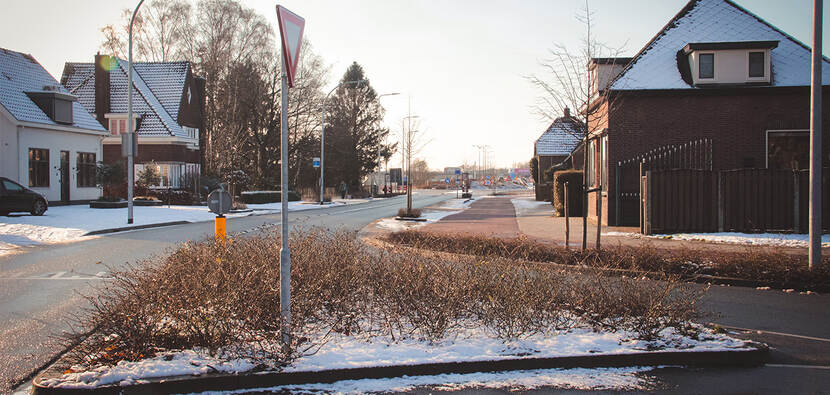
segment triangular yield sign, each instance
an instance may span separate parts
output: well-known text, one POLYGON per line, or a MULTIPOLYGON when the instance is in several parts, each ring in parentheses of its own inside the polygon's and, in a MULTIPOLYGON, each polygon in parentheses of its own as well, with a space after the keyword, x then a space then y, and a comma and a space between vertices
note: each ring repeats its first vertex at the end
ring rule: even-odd
POLYGON ((293 88, 295 72, 298 64, 305 22, 303 18, 295 14, 282 6, 278 5, 276 7, 282 43, 282 51, 288 77, 288 85, 293 88))

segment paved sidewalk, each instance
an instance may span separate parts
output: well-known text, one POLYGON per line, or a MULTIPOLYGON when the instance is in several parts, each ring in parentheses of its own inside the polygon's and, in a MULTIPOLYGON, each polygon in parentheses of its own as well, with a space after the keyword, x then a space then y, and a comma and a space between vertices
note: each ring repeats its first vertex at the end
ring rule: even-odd
POLYGON ((424 226, 421 230, 443 233, 474 234, 501 237, 517 237, 521 235, 516 219, 515 211, 509 197, 494 197, 490 198, 479 198, 467 209, 457 214, 447 216, 438 222, 424 226))

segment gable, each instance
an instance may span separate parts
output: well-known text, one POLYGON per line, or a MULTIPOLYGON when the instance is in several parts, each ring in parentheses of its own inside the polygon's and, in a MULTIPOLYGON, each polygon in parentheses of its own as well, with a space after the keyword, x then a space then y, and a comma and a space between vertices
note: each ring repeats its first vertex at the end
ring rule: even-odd
MULTIPOLYGON (((810 86, 811 52, 808 47, 746 10, 728 0, 692 0, 635 56, 633 61, 622 72, 611 85, 612 90, 696 89, 684 80, 678 67, 677 53, 690 43, 779 41, 778 46, 770 51, 772 78, 770 86, 810 86)), ((822 80, 830 82, 830 68, 824 66, 822 80)), ((824 59, 825 65, 830 65, 827 59, 824 59)))
POLYGON ((569 155, 580 142, 580 137, 578 137, 578 132, 573 130, 573 126, 570 123, 562 121, 562 118, 559 118, 551 124, 551 126, 535 141, 535 155, 569 155))

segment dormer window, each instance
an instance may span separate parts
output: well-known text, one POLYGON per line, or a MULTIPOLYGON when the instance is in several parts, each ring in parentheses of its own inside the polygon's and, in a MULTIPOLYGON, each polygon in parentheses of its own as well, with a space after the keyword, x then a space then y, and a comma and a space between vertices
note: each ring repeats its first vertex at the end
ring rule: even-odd
MULTIPOLYGON (((129 133, 127 122, 127 114, 117 113, 109 113, 104 115, 108 122, 108 129, 112 136, 117 136, 129 133)), ((139 114, 133 114, 134 121, 133 128, 138 131, 140 116, 139 114)))
POLYGON ((767 85, 771 83, 771 73, 770 52, 778 46, 778 41, 747 41, 737 42, 689 43, 678 53, 678 66, 684 79, 691 84, 696 86, 739 85, 743 84, 754 85, 767 85))
POLYGON ((751 78, 761 78, 765 77, 765 52, 749 52, 749 71, 748 76, 751 78))
POLYGON ((714 79, 714 53, 706 53, 704 54, 700 54, 698 63, 699 67, 699 78, 704 79, 714 79))

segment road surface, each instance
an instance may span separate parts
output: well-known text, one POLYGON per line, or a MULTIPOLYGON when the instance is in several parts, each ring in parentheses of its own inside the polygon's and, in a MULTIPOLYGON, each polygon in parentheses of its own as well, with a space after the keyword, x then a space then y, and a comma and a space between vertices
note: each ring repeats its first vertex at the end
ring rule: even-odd
MULTIPOLYGON (((0 257, 0 393, 5 393, 24 381, 63 351, 64 347, 53 339, 53 335, 67 329, 70 322, 66 320, 74 313, 79 312, 86 304, 81 294, 87 294, 94 290, 94 284, 101 284, 110 267, 116 268, 168 251, 181 242, 212 237, 214 229, 212 221, 120 233, 76 243, 40 246, 28 249, 27 253, 0 257)), ((359 204, 320 209, 289 212, 289 223, 298 225, 358 229, 380 218, 394 216, 405 203, 405 196, 359 204)), ((280 223, 280 213, 228 219, 228 233, 242 232, 280 223)), ((413 195, 413 207, 424 207, 455 197, 441 192, 419 191, 413 195)))

